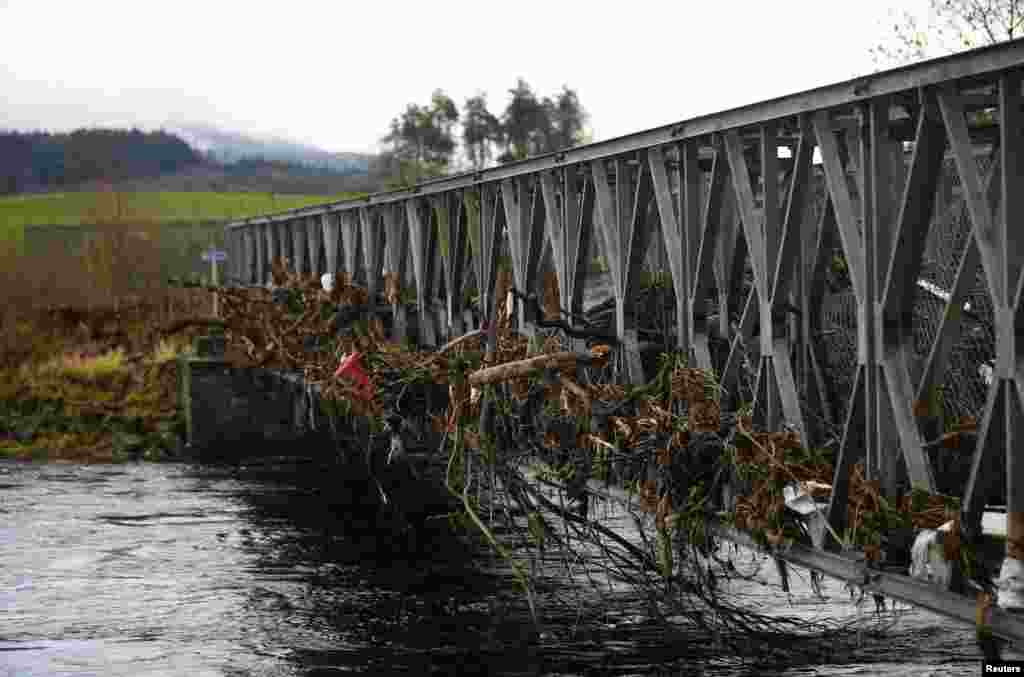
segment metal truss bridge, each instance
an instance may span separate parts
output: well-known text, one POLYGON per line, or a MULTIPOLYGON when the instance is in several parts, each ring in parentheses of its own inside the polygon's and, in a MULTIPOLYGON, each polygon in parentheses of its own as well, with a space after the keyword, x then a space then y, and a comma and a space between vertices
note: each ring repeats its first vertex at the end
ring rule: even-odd
MULTIPOLYGON (((591 250, 596 246, 606 257, 627 379, 640 381, 635 302, 650 245, 663 246, 674 293, 676 341, 698 367, 716 370, 726 390, 737 384, 745 355, 757 369, 751 388, 755 425, 767 430, 797 429, 807 445, 820 444, 828 424, 842 431, 827 519, 838 534, 846 526, 850 469, 859 460, 888 496, 898 495, 911 486, 938 490, 933 443, 948 430, 953 393, 973 386, 979 397, 964 411, 978 420, 959 485, 964 538, 979 538, 985 505, 1005 502, 1007 518, 1006 562, 1024 563, 1024 344, 1022 297, 1024 252, 1024 41, 1014 41, 871 75, 510 164, 426 182, 414 187, 232 222, 226 230, 232 276, 250 283, 266 282, 271 258, 286 254, 300 273, 346 272, 365 280, 374 299, 385 269, 415 284, 420 335, 428 344, 463 331, 464 285, 473 276, 485 314, 493 314, 498 256, 507 251, 516 288, 537 291, 543 257, 550 257, 563 307, 580 311, 591 250), (850 361, 839 379, 827 321, 837 292, 846 296, 849 310, 840 326, 849 336, 850 361), (970 363, 962 346, 969 340, 981 341, 981 356, 970 363)), ((795 548, 788 559, 973 623, 976 600, 961 584, 935 587, 899 574, 873 572, 825 539, 814 548, 795 548)), ((1024 621, 997 607, 992 624, 997 634, 1024 641, 1024 621)))

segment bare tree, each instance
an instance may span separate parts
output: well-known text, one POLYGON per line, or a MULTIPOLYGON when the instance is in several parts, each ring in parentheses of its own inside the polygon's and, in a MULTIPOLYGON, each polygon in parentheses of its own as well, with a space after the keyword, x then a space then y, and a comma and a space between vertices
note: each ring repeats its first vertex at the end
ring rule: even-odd
POLYGON ((929 0, 928 14, 924 19, 904 10, 900 15, 894 12, 889 16, 893 22, 890 39, 870 49, 875 62, 880 66, 894 66, 984 45, 1011 40, 1020 36, 1024 27, 1024 0, 929 0))

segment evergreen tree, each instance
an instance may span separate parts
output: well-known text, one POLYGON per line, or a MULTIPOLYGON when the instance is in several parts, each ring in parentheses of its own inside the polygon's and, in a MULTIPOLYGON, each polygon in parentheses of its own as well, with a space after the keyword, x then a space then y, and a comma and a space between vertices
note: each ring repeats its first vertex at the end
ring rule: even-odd
POLYGON ((487 109, 486 96, 481 94, 467 99, 464 109, 463 124, 463 141, 468 159, 475 170, 485 167, 491 158, 493 146, 501 145, 504 133, 500 120, 487 109))

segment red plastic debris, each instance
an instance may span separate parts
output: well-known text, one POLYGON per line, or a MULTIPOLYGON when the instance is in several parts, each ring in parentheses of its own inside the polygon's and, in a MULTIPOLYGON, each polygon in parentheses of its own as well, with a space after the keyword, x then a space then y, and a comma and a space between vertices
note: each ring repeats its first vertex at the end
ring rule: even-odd
POLYGON ((375 394, 375 387, 369 380, 368 376, 363 369, 361 362, 362 353, 355 352, 343 358, 338 368, 335 373, 335 378, 344 378, 351 381, 355 384, 354 392, 357 397, 364 400, 372 400, 375 394))

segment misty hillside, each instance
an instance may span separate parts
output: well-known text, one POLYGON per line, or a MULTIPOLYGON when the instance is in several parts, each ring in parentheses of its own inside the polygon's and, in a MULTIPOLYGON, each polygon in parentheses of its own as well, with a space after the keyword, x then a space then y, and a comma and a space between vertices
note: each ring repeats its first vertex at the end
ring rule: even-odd
POLYGON ((330 195, 348 192, 372 192, 380 189, 389 168, 376 156, 348 153, 334 154, 312 147, 275 139, 259 139, 198 124, 186 130, 82 129, 67 133, 0 131, 0 195, 62 191, 122 190, 231 192, 246 191, 316 195, 330 195))
POLYGON ((333 153, 311 146, 273 137, 254 137, 204 124, 168 124, 165 129, 181 138, 195 149, 211 159, 221 163, 230 164, 249 159, 260 159, 273 162, 281 162, 323 169, 342 174, 366 174, 373 156, 355 153, 333 153))
POLYGON ((81 129, 68 133, 0 131, 0 194, 68 189, 88 182, 116 183, 127 179, 146 178, 176 173, 201 164, 203 159, 196 151, 180 138, 164 131, 144 132, 137 129, 81 129))
MULTIPOLYGON (((371 165, 370 173, 344 173, 305 166, 260 160, 246 160, 227 164, 208 162, 157 177, 126 180, 118 183, 119 190, 146 192, 214 192, 218 193, 247 192, 304 195, 335 195, 341 193, 359 192, 364 193, 382 190, 386 179, 375 166, 371 165)), ((95 186, 82 186, 86 189, 95 189, 95 186)))

